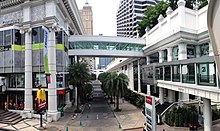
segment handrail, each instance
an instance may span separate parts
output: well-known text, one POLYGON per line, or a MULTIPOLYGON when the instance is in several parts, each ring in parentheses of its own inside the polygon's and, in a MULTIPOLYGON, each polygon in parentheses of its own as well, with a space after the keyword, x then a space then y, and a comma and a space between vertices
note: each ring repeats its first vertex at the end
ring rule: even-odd
POLYGON ((167 111, 173 106, 179 103, 180 102, 175 102, 173 103, 164 110, 160 115, 160 117, 164 115, 166 112, 167 111))

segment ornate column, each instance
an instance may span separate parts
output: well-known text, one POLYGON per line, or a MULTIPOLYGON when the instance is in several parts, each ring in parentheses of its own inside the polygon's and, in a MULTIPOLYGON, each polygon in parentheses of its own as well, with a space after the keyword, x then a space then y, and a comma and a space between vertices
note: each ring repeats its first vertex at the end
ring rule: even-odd
MULTIPOLYGON (((187 44, 185 43, 181 43, 178 45, 179 51, 178 60, 183 60, 187 59, 187 44)), ((183 101, 188 100, 189 100, 189 94, 185 93, 179 92, 179 100, 185 100, 183 101)), ((188 68, 187 70, 187 65, 183 65, 182 67, 181 65, 180 71, 181 69, 181 74, 187 74, 188 68)))
MULTIPOLYGON (((24 108, 23 117, 32 118, 33 110, 33 103, 32 88, 33 84, 32 75, 32 36, 31 32, 32 32, 31 26, 30 24, 26 24, 21 27, 20 32, 21 34, 25 34, 25 82, 24 99, 24 108)), ((27 22, 31 21, 31 10, 30 6, 26 6, 24 7, 23 8, 23 22, 29 23, 27 22)), ((28 3, 30 1, 25 1, 25 3, 28 3)))
POLYGON ((162 63, 164 60, 164 51, 162 50, 160 51, 159 52, 159 63, 162 63))
POLYGON ((28 118, 32 118, 33 110, 33 103, 32 88, 33 84, 32 77, 32 39, 31 30, 32 30, 31 28, 27 28, 26 30, 21 29, 20 31, 21 33, 25 33, 25 91, 24 100, 25 98, 24 103, 25 101, 24 106, 24 113, 26 113, 26 117, 28 118))
POLYGON ((167 48, 167 59, 168 63, 170 61, 172 61, 172 48, 167 48))
POLYGON ((159 87, 159 95, 160 101, 159 101, 161 105, 164 103, 164 91, 162 87, 159 87))
POLYGON ((57 110, 57 96, 56 75, 56 46, 55 31, 54 29, 50 27, 49 29, 48 36, 48 65, 50 73, 50 77, 51 81, 52 82, 48 83, 48 115, 51 116, 51 117, 53 121, 57 121, 60 117, 60 113, 57 110))

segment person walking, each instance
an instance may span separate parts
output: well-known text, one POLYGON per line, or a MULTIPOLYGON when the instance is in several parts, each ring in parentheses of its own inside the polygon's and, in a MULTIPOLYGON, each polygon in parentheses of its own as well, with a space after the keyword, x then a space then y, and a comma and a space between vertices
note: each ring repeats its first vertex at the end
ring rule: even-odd
POLYGON ((88 105, 89 110, 90 112, 91 106, 90 102, 88 105))

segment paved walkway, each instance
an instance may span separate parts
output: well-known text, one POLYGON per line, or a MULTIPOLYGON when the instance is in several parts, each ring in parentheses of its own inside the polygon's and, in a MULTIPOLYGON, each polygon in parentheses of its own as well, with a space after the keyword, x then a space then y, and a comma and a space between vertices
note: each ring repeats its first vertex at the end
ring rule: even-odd
MULTIPOLYGON (((39 127, 40 127, 40 123, 39 119, 26 119, 14 125, 12 125, 4 124, 0 123, 0 130, 9 131, 18 131, 16 130, 23 131, 38 131, 39 127)), ((43 125, 44 126, 46 126, 46 122, 44 120, 43 125)))
POLYGON ((90 110, 87 103, 84 107, 84 110, 82 114, 78 114, 73 121, 72 119, 74 107, 72 107, 73 109, 68 109, 71 111, 69 112, 65 112, 63 117, 57 122, 48 123, 46 131, 51 131, 52 129, 65 131, 68 128, 69 131, 118 131, 122 130, 120 128, 119 130, 118 123, 105 99, 104 98, 102 91, 98 90, 93 92, 94 99, 90 102, 91 104, 91 108, 90 110))
MULTIPOLYGON (((123 130, 128 129, 143 128, 143 123, 145 122, 145 118, 143 114, 142 115, 142 111, 143 110, 139 109, 126 101, 125 100, 123 104, 121 100, 120 99, 120 103, 119 108, 123 110, 120 112, 115 112, 116 116, 117 119, 119 123, 120 123, 123 130)), ((111 104, 111 105, 112 110, 116 109, 115 108, 113 104, 111 104)))

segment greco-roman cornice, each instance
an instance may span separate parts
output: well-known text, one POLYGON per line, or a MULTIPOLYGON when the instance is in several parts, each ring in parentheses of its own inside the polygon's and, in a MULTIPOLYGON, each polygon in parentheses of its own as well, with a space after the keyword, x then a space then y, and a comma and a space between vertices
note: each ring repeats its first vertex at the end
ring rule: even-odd
MULTIPOLYGON (((74 24, 79 34, 83 34, 85 33, 85 29, 84 29, 82 21, 80 15, 78 8, 76 5, 76 2, 75 4, 71 2, 69 1, 71 0, 62 0, 62 1, 70 16, 72 20, 72 21, 74 24)), ((76 0, 72 1, 75 2, 75 1, 76 0)))
POLYGON ((0 0, 0 8, 2 9, 6 8, 17 5, 21 4, 25 2, 25 0, 0 0))

